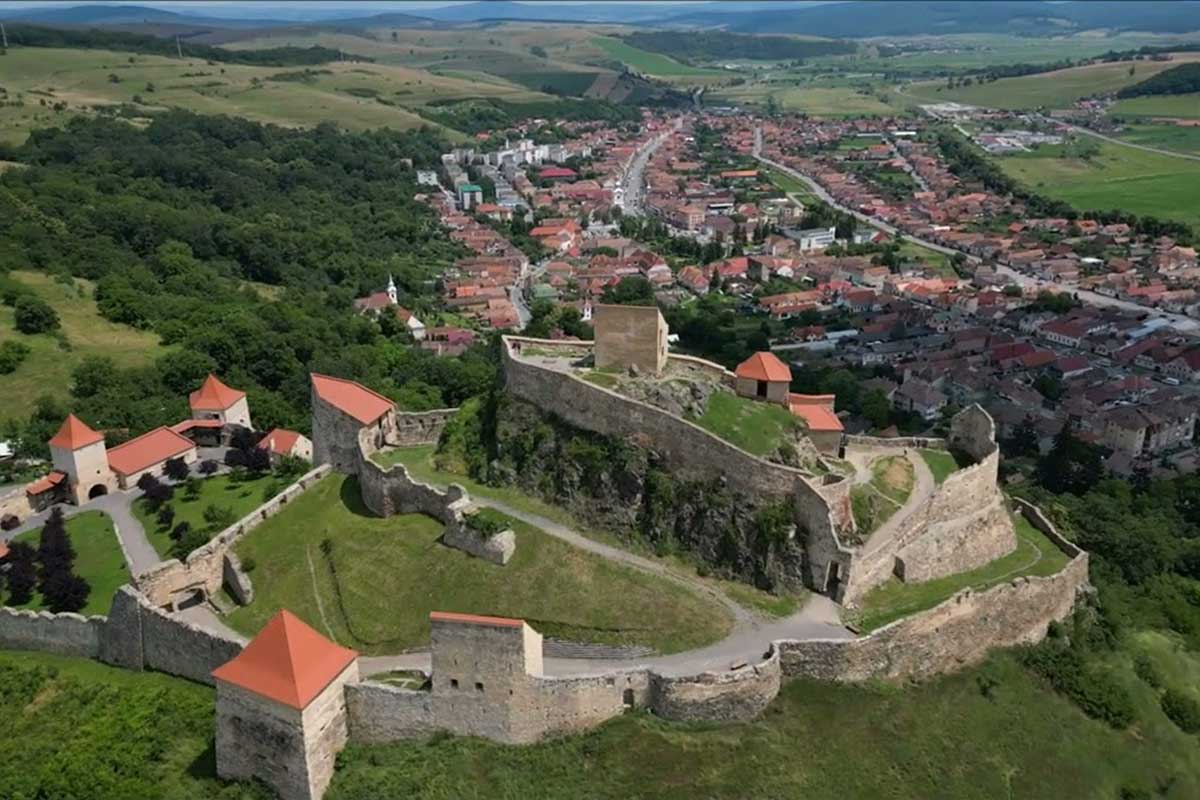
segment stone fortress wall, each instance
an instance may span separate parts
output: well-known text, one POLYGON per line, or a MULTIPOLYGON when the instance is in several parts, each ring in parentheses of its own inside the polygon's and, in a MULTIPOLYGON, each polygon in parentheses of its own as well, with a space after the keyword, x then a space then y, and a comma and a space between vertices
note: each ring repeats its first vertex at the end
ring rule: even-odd
POLYGON ((8 516, 16 517, 19 521, 23 521, 34 512, 29 502, 24 486, 20 486, 0 496, 0 521, 8 516))

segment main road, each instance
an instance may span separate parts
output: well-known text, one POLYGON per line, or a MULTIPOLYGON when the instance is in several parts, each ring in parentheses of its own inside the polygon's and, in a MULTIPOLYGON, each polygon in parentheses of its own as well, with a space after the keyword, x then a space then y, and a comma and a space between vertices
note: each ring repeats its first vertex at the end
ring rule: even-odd
MULTIPOLYGON (((1135 314, 1146 314, 1167 320, 1177 330, 1183 332, 1200 330, 1200 321, 1185 315, 1159 311, 1131 302, 1085 290, 1039 279, 1016 271, 1006 266, 996 265, 996 272, 1015 284, 1060 292, 1065 290, 1069 291, 1080 301, 1094 306, 1120 309, 1135 314)), ((983 261, 979 257, 902 232, 894 226, 883 221, 839 204, 820 184, 807 175, 762 155, 762 128, 756 128, 753 156, 761 162, 806 184, 815 196, 832 207, 852 215, 859 220, 900 238, 934 251, 953 256, 962 254, 971 262, 977 264, 983 261)))
POLYGON ((684 121, 680 117, 671 130, 665 131, 647 141, 631 159, 629 166, 621 177, 620 186, 623 196, 622 209, 625 214, 638 215, 642 214, 642 203, 644 192, 644 172, 649 160, 670 134, 678 132, 684 121))

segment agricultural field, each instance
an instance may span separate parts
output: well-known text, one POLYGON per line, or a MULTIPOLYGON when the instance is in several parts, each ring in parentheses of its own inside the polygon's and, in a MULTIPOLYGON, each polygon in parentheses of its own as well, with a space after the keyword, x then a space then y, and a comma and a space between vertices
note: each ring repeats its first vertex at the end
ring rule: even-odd
MULTIPOLYGON (((99 511, 88 511, 73 516, 64 521, 67 534, 76 555, 73 570, 88 582, 91 589, 86 606, 78 612, 85 615, 107 615, 116 590, 130 580, 129 572, 111 517, 99 511)), ((14 541, 26 542, 36 549, 40 540, 41 528, 19 535, 14 541)), ((24 605, 14 607, 37 611, 45 609, 41 595, 35 591, 31 600, 24 605)))
POLYGON ((424 515, 399 515, 382 520, 363 507, 356 479, 340 476, 328 477, 243 539, 236 548, 256 587, 255 602, 228 615, 227 620, 235 629, 252 636, 279 608, 288 608, 334 640, 368 654, 394 653, 427 643, 429 632, 428 614, 435 610, 493 614, 525 618, 546 635, 574 640, 649 646, 664 653, 685 650, 716 641, 728 631, 732 619, 717 603, 669 580, 644 573, 578 549, 520 521, 509 520, 517 536, 516 554, 503 568, 438 543, 444 525, 424 515))
POLYGON ((1042 194, 1067 201, 1083 210, 1104 210, 1113 208, 1175 220, 1193 225, 1200 224, 1200 207, 1195 204, 1196 186, 1200 184, 1200 161, 1148 152, 1100 141, 1098 154, 1090 159, 1049 157, 1004 157, 996 160, 1006 173, 1042 194))
POLYGON ((1004 109, 1016 109, 1041 107, 1067 108, 1080 98, 1116 91, 1185 62, 1200 60, 1200 53, 1177 53, 1170 62, 1124 62, 1102 63, 1038 74, 997 80, 949 89, 945 87, 945 81, 934 81, 914 84, 904 91, 929 102, 955 102, 1004 109))
POLYGON ((694 67, 677 61, 664 55, 643 50, 632 46, 619 39, 608 37, 598 37, 593 40, 594 44, 612 58, 620 60, 632 70, 660 77, 728 77, 726 71, 694 67))
POLYGON ((1187 119, 1200 119, 1200 94, 1192 94, 1145 96, 1118 100, 1108 111, 1113 116, 1133 117, 1142 116, 1187 119))
POLYGON ((224 113, 287 126, 312 126, 328 120, 354 130, 378 127, 406 129, 429 124, 418 112, 429 103, 474 98, 498 98, 518 102, 552 99, 548 96, 511 83, 465 80, 398 65, 340 62, 313 67, 265 67, 207 63, 198 59, 178 59, 95 50, 40 48, 15 48, 5 58, 4 86, 9 100, 21 99, 23 106, 5 108, 0 118, 0 141, 21 142, 31 128, 55 124, 68 114, 92 113, 96 106, 139 102, 147 111, 179 106, 201 113, 224 113))
POLYGON ((711 98, 706 94, 705 102, 710 104, 737 103, 765 105, 771 97, 780 110, 805 113, 814 116, 841 117, 898 114, 902 109, 883 102, 880 94, 849 86, 783 85, 750 82, 744 85, 724 87, 716 90, 711 98))
POLYGON ((1124 128, 1118 135, 1121 140, 1136 144, 1174 151, 1187 154, 1200 155, 1200 126, 1182 126, 1170 124, 1150 124, 1146 125, 1131 125, 1124 128))
POLYGON ((105 320, 100 315, 93 297, 93 284, 79 278, 63 284, 42 273, 15 271, 8 276, 30 287, 56 310, 60 320, 62 338, 47 334, 23 334, 15 331, 13 309, 0 304, 0 341, 13 340, 21 342, 30 348, 30 354, 14 372, 0 377, 0 419, 29 417, 38 396, 47 395, 66 399, 72 370, 86 357, 103 355, 110 358, 120 367, 144 366, 170 350, 160 345, 157 335, 105 320))

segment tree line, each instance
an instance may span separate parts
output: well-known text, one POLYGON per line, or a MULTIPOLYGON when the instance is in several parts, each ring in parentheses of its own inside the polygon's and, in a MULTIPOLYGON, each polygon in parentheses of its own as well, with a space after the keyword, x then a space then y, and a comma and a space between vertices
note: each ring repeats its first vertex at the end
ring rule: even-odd
POLYGON ((1127 98, 1152 95, 1173 95, 1200 92, 1200 63, 1193 62, 1170 68, 1133 85, 1122 88, 1115 95, 1120 98, 1127 98))

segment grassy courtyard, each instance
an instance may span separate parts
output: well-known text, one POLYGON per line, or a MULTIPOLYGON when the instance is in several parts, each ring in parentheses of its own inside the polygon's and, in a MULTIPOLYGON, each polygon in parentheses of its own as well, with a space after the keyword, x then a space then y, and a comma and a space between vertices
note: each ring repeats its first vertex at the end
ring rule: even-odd
POLYGON ((913 466, 905 456, 888 456, 871 461, 871 481, 853 487, 850 494, 857 535, 860 540, 864 540, 886 523, 907 501, 913 489, 915 478, 913 466))
POLYGON ((788 439, 799 424, 795 416, 784 406, 745 398, 724 391, 713 393, 709 399, 703 415, 693 421, 709 432, 754 455, 765 456, 775 452, 781 443, 788 439))
POLYGON ((957 461, 952 454, 946 451, 924 448, 919 450, 920 455, 930 470, 937 485, 941 485, 949 475, 958 469, 957 461))
POLYGON ((935 606, 964 588, 982 590, 1018 576, 1046 576, 1058 573, 1070 560, 1058 547, 1020 515, 1013 515, 1013 521, 1018 541, 1016 549, 1011 553, 974 570, 922 583, 903 583, 893 577, 866 595, 857 616, 857 626, 864 631, 871 631, 898 619, 935 606))
POLYGON ((30 354, 13 373, 0 376, 0 420, 27 418, 40 394, 50 394, 65 400, 72 370, 86 357, 103 355, 112 359, 118 367, 134 367, 149 364, 154 358, 167 352, 155 334, 110 322, 101 317, 92 296, 93 283, 77 278, 68 283, 59 283, 46 274, 26 271, 12 271, 8 277, 28 287, 53 307, 60 319, 61 331, 69 345, 64 348, 59 339, 49 334, 22 334, 15 330, 13 309, 0 304, 0 343, 10 340, 21 342, 30 348, 30 354))
POLYGON ((176 486, 174 497, 170 502, 176 513, 170 527, 159 526, 156 513, 151 511, 145 497, 134 501, 132 508, 134 515, 142 525, 150 542, 161 557, 168 558, 174 542, 169 535, 171 529, 186 521, 193 530, 201 530, 214 535, 229 524, 211 523, 205 519, 205 512, 210 506, 225 510, 230 523, 239 520, 286 487, 282 481, 271 474, 240 481, 228 473, 198 480, 199 494, 190 498, 182 486, 176 486))
POLYGON ((249 562, 257 597, 252 605, 234 610, 226 620, 235 628, 251 636, 279 609, 286 607, 337 641, 370 654, 393 653, 427 644, 429 631, 428 613, 438 610, 523 617, 545 634, 575 640, 650 646, 664 653, 685 650, 715 641, 726 633, 732 621, 719 605, 672 582, 588 554, 519 521, 511 521, 517 536, 517 551, 507 566, 499 567, 438 543, 444 526, 423 515, 400 515, 386 519, 373 516, 362 504, 356 480, 331 475, 239 543, 237 551, 245 566, 249 562))
MULTIPOLYGON (((130 580, 128 568, 110 517, 99 511, 87 511, 69 518, 65 522, 67 533, 76 554, 74 571, 88 582, 91 589, 87 604, 79 613, 86 615, 103 615, 108 613, 115 591, 130 580)), ((40 538, 40 528, 20 535, 14 541, 26 542, 36 549, 40 538)), ((36 589, 29 603, 16 607, 34 611, 43 610, 46 606, 36 589)), ((0 592, 0 597, 8 596, 0 592)))

